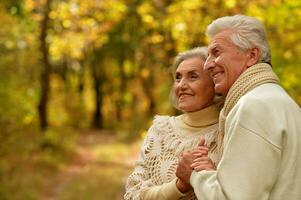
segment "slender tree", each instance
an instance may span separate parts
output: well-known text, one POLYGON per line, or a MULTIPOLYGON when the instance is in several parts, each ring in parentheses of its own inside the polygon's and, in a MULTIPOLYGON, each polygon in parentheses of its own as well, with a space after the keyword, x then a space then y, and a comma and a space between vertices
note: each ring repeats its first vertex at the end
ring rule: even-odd
POLYGON ((47 32, 49 21, 49 16, 51 1, 53 0, 46 0, 43 11, 43 18, 40 25, 41 30, 40 37, 40 45, 42 56, 42 62, 40 71, 40 75, 41 93, 38 108, 40 123, 40 127, 43 131, 47 128, 48 124, 47 110, 49 94, 50 92, 50 83, 51 65, 49 59, 49 51, 46 39, 47 37, 47 32))
POLYGON ((103 121, 104 119, 102 111, 103 101, 104 96, 103 92, 104 78, 103 74, 98 71, 100 71, 97 66, 99 63, 97 58, 93 63, 91 67, 92 69, 92 74, 94 83, 95 99, 95 108, 93 118, 93 122, 92 124, 93 128, 97 128, 99 129, 103 128, 103 121))

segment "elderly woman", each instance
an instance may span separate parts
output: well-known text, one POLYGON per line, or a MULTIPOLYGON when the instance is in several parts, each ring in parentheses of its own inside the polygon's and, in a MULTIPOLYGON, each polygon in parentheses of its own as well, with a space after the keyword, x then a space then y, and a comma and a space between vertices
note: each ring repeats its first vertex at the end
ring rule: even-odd
POLYGON ((176 177, 175 173, 180 157, 183 152, 198 148, 201 156, 202 152, 202 147, 198 146, 200 141, 206 141, 207 151, 205 146, 203 146, 205 154, 209 151, 208 156, 215 163, 217 154, 213 152, 218 131, 218 125, 219 107, 214 102, 214 84, 208 73, 203 70, 203 66, 207 56, 207 47, 199 47, 179 54, 174 61, 173 68, 174 83, 171 95, 174 100, 175 107, 184 113, 179 116, 156 116, 150 128, 142 146, 139 158, 136 163, 134 171, 129 177, 126 184, 126 190, 125 199, 144 199, 148 200, 167 199, 196 199, 195 195, 189 186, 176 177))

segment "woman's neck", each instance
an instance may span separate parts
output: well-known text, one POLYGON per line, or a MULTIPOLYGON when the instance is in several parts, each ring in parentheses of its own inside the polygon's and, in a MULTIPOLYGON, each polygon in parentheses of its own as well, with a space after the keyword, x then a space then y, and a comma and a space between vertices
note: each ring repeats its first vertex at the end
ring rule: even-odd
POLYGON ((186 125, 190 127, 199 128, 200 128, 212 125, 217 123, 218 121, 219 114, 219 110, 217 106, 214 104, 203 109, 197 111, 184 113, 183 115, 179 116, 180 120, 186 125))

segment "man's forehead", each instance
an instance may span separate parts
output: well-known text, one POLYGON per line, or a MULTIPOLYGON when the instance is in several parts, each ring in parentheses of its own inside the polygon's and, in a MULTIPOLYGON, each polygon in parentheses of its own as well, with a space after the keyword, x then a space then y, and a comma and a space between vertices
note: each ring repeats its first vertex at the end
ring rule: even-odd
POLYGON ((208 46, 208 50, 210 50, 214 49, 222 47, 221 46, 221 44, 217 41, 211 41, 208 46))
POLYGON ((209 52, 210 50, 219 49, 224 49, 228 47, 233 46, 233 43, 229 41, 229 38, 220 38, 213 40, 210 42, 209 41, 208 48, 209 52))
POLYGON ((209 43, 208 47, 209 49, 213 49, 218 47, 222 47, 222 46, 227 44, 224 44, 229 42, 229 36, 234 32, 228 29, 225 30, 224 30, 218 33, 214 36, 212 38, 210 42, 209 43))

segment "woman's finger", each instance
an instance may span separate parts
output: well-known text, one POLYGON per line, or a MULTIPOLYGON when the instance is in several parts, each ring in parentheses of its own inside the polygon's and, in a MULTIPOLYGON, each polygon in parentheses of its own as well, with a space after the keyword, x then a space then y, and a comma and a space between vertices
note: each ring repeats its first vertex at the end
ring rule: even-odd
POLYGON ((198 145, 199 146, 204 146, 205 144, 205 139, 203 138, 202 137, 198 145))

